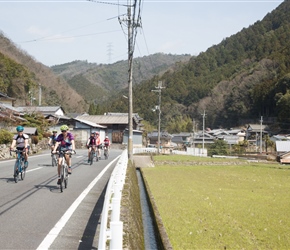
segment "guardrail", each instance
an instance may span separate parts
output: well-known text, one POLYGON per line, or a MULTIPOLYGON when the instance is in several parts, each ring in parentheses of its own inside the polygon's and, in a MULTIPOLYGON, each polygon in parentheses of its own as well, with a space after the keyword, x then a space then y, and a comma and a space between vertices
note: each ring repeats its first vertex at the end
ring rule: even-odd
POLYGON ((101 250, 105 250, 106 248, 107 240, 109 243, 110 249, 122 249, 123 241, 123 223, 120 219, 120 213, 122 192, 125 181, 127 165, 128 165, 128 157, 127 150, 124 150, 119 159, 112 173, 108 183, 102 213, 99 238, 98 249, 101 250))

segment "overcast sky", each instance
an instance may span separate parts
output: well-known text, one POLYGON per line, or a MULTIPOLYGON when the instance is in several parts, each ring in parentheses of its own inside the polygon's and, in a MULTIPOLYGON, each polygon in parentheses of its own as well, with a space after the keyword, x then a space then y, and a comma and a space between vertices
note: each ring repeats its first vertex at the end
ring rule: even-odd
MULTIPOLYGON (((126 20, 127 8, 127 0, 94 1, 78 0, 74 1, 64 0, 32 0, 28 1, 0 0, 0 30, 19 47, 38 61, 48 66, 58 65, 76 60, 86 60, 93 63, 111 63, 128 58, 127 53, 128 49, 126 20), (119 24, 118 15, 123 21, 119 24)), ((138 28, 134 57, 141 57, 159 52, 175 54, 186 54, 197 55, 213 45, 220 43, 223 39, 232 35, 262 19, 267 14, 279 6, 284 1, 265 1, 243 0, 236 1, 204 0, 195 1, 191 0, 142 0, 141 5, 142 28, 138 28)))

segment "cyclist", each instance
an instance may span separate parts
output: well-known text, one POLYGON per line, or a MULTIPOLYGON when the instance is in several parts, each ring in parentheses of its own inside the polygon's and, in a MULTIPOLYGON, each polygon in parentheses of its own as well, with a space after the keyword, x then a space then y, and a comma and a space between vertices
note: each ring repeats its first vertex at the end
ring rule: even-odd
POLYGON ((110 141, 109 139, 108 136, 106 136, 104 141, 103 144, 104 142, 104 147, 107 148, 107 149, 109 153, 110 141))
MULTIPOLYGON (((67 125, 63 125, 60 127, 61 133, 58 137, 57 137, 55 146, 53 152, 54 153, 56 153, 56 149, 57 149, 59 145, 60 148, 58 149, 65 151, 74 151, 75 149, 75 144, 74 137, 72 133, 68 132, 69 128, 67 125)), ((71 166, 71 157, 67 154, 64 155, 68 166, 68 174, 71 174, 72 171, 71 166)), ((61 164, 61 158, 59 158, 57 171, 58 175, 58 180, 57 184, 59 185, 61 182, 60 176, 61 164)))
POLYGON ((57 134, 57 130, 55 130, 51 131, 54 133, 49 137, 49 141, 48 144, 51 148, 52 152, 54 149, 54 145, 55 147, 57 137, 58 135, 57 134))
POLYGON ((100 160, 101 156, 100 158, 101 154, 101 153, 100 149, 102 144, 101 145, 100 135, 99 137, 99 132, 96 132, 96 141, 97 153, 100 160))
POLYGON ((97 151, 96 150, 96 139, 95 132, 92 132, 90 137, 88 139, 86 145, 88 149, 88 164, 90 160, 90 154, 91 150, 97 151))
POLYGON ((30 148, 28 141, 29 136, 28 135, 23 133, 24 129, 24 127, 22 126, 18 126, 16 127, 17 135, 14 135, 12 143, 10 147, 10 150, 14 150, 15 145, 17 150, 23 151, 24 159, 25 157, 24 167, 27 168, 28 166, 28 156, 29 146, 30 148))

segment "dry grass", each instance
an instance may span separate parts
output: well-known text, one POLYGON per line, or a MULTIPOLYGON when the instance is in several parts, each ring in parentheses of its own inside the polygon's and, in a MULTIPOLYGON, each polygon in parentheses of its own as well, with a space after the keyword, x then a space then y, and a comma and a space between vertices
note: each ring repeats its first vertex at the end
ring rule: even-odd
POLYGON ((233 159, 200 158, 184 156, 156 156, 154 159, 156 167, 143 169, 146 178, 156 203, 172 245, 174 249, 285 249, 289 249, 290 243, 290 221, 289 217, 290 201, 290 168, 274 163, 254 163, 233 159))

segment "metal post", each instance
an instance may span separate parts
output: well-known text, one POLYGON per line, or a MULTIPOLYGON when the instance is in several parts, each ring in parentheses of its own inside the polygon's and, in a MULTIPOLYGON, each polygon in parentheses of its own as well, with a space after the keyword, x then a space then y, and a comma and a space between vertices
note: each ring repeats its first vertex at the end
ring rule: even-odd
POLYGON ((150 91, 158 92, 159 94, 159 102, 158 109, 159 113, 158 120, 158 137, 157 141, 158 139, 157 145, 158 149, 157 150, 157 154, 160 154, 160 135, 161 131, 160 133, 161 121, 161 90, 166 87, 162 87, 162 81, 158 81, 158 86, 154 88, 158 89, 156 90, 152 90, 150 91))
POLYGON ((204 155, 204 137, 205 123, 205 112, 204 110, 203 117, 203 134, 202 132, 203 137, 202 146, 202 155, 204 155))
MULTIPOLYGON (((160 154, 160 133, 161 117, 161 87, 159 90, 159 109, 158 107, 159 113, 158 128, 158 148, 157 153, 160 154)), ((162 82, 161 83, 162 85, 162 82)))

